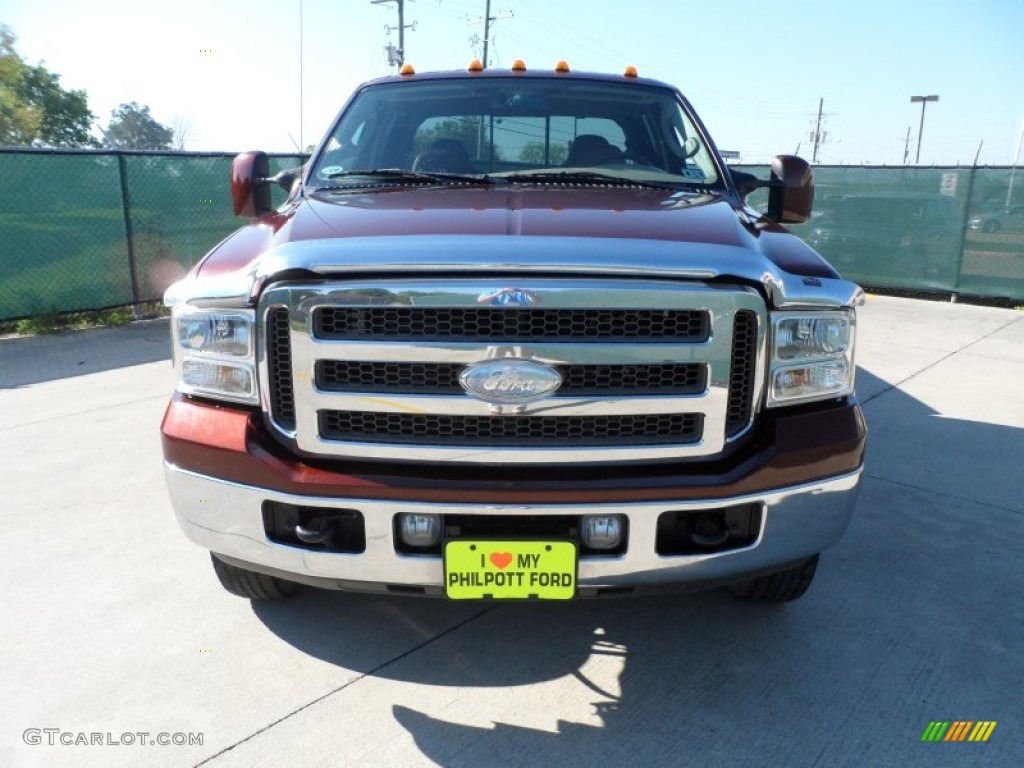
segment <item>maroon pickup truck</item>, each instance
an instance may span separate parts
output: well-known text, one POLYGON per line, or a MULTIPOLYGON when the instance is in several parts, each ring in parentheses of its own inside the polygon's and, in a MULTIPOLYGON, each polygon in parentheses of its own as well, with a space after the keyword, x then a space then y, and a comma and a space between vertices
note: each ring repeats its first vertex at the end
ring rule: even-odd
POLYGON ((627 72, 620 76, 526 69, 519 61, 509 71, 402 72, 358 87, 304 168, 270 177, 266 154, 245 152, 233 162, 231 188, 235 212, 250 219, 169 289, 177 386, 162 424, 166 477, 176 515, 187 536, 211 552, 216 573, 227 591, 252 599, 286 598, 301 585, 458 599, 558 599, 725 586, 744 601, 781 602, 801 597, 812 581, 820 552, 841 538, 854 506, 867 436, 854 391, 855 310, 863 293, 781 225, 808 219, 813 197, 812 171, 799 157, 779 156, 764 180, 728 168, 687 101, 674 87, 627 72), (744 198, 767 186, 767 212, 755 211, 744 198), (273 183, 288 189, 287 201, 274 210, 269 197, 273 183))

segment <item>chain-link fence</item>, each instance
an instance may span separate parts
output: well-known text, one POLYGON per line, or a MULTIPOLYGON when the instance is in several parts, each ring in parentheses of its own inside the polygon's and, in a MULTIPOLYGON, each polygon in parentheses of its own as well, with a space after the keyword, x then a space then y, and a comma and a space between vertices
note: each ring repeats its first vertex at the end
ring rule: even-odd
MULTIPOLYGON (((169 283, 186 272, 210 248, 242 223, 232 215, 228 180, 232 154, 25 150, 0 149, 0 320, 137 303, 159 299, 169 283)), ((306 159, 297 155, 271 156, 271 172, 300 165, 306 159)), ((283 202, 284 190, 273 187, 274 204, 283 202)))
MULTIPOLYGON (((164 289, 242 222, 231 214, 229 187, 230 154, 75 151, 0 149, 0 320, 129 304, 159 299, 164 289)), ((816 198, 813 219, 791 229, 820 251, 843 275, 864 285, 1024 299, 1024 174, 1009 168, 893 168, 824 166, 815 168, 816 198)), ((301 164, 305 158, 295 155, 271 156, 272 172, 301 164)), ((752 206, 763 206, 767 195, 762 189, 750 197, 752 206)), ((766 167, 743 167, 764 179, 768 174, 766 167)), ((284 191, 273 187, 275 205, 283 200, 284 191)))

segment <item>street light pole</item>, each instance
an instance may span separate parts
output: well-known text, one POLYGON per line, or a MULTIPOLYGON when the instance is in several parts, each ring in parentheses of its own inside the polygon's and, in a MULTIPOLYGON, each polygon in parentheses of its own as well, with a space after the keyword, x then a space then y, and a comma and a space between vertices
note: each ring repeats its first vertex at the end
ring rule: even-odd
POLYGON ((302 0, 299 3, 299 99, 300 103, 299 116, 299 150, 300 154, 305 153, 304 136, 304 110, 303 87, 303 7, 302 0))
POLYGON ((913 103, 920 102, 922 106, 918 140, 917 145, 915 164, 919 164, 920 158, 921 142, 922 138, 926 104, 933 101, 936 102, 940 99, 938 95, 929 95, 925 96, 912 96, 910 100, 913 103))

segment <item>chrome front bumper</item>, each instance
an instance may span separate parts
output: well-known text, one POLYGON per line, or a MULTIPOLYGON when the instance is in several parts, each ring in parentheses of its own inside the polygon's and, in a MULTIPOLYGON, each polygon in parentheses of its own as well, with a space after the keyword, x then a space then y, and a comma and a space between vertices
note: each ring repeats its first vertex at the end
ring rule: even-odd
POLYGON ((806 558, 836 543, 846 530, 855 502, 861 470, 811 483, 725 499, 596 504, 516 505, 426 503, 292 495, 224 481, 187 471, 165 462, 165 475, 178 521, 189 538, 232 563, 321 587, 366 591, 392 590, 439 594, 443 587, 443 564, 440 556, 406 555, 395 551, 393 517, 398 512, 493 515, 518 513, 535 515, 616 514, 628 516, 629 549, 621 556, 580 558, 578 580, 581 595, 596 594, 599 590, 726 582, 806 558), (660 512, 719 508, 745 503, 761 503, 765 509, 761 534, 753 544, 742 549, 704 555, 659 556, 655 551, 656 524, 660 512), (299 505, 358 509, 365 515, 366 551, 357 555, 311 551, 270 541, 263 530, 262 505, 267 500, 299 505))

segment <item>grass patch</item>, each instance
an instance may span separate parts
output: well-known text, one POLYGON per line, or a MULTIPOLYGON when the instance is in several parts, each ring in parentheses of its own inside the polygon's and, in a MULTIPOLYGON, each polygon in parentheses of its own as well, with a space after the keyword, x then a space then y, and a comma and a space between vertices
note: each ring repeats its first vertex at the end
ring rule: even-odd
POLYGON ((68 318, 67 325, 68 330, 81 330, 95 327, 108 326, 118 326, 127 324, 133 321, 134 317, 130 308, 119 308, 117 309, 94 313, 84 313, 68 318))
POLYGON ((56 333, 61 329, 61 316, 57 311, 52 310, 43 314, 33 317, 21 319, 15 324, 14 331, 19 334, 26 335, 32 335, 56 333))
POLYGON ((35 316, 8 323, 0 323, 0 333, 12 331, 21 335, 32 335, 49 334, 103 327, 127 325, 137 319, 152 319, 169 315, 171 311, 160 302, 148 302, 137 305, 134 309, 130 306, 124 306, 95 311, 78 312, 62 314, 54 310, 35 316))

